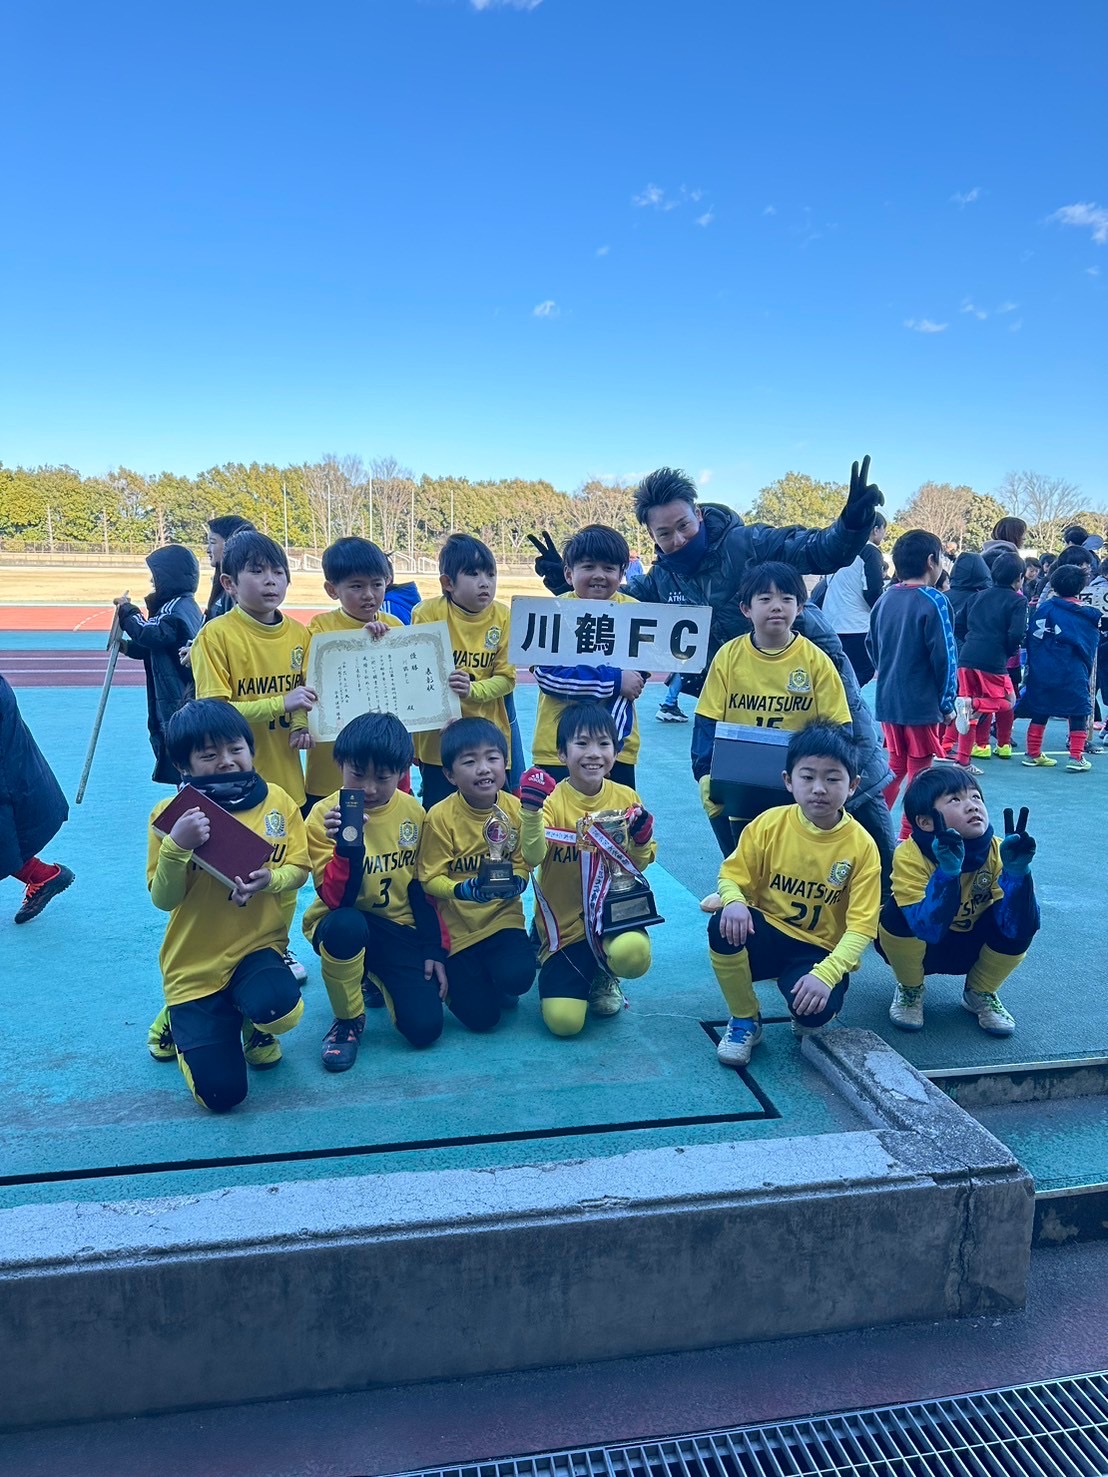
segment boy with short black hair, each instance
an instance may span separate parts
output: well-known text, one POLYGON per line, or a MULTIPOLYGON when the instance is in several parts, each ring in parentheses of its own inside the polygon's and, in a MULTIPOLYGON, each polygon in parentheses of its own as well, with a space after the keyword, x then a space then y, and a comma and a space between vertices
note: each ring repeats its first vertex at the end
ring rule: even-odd
POLYGON ((1093 766, 1085 754, 1089 721, 1092 710, 1092 685, 1099 644, 1099 612, 1080 600, 1087 581, 1086 564, 1059 561, 1052 570, 1050 597, 1038 603, 1027 637, 1027 674, 1018 707, 1021 716, 1030 716, 1023 765, 1030 767, 1054 767, 1057 761, 1041 752, 1045 726, 1050 717, 1068 718, 1070 759, 1066 767, 1069 772, 1088 772, 1093 766))
POLYGON ((1022 593, 1023 561, 1018 554, 1003 551, 997 554, 991 566, 991 587, 974 595, 957 615, 954 626, 956 640, 960 640, 956 709, 958 729, 956 761, 967 768, 973 758, 991 759, 990 728, 995 719, 998 758, 1010 760, 1015 698, 1007 673, 1010 659, 1018 653, 1027 630, 1027 602, 1022 593))
MULTIPOLYGON (((312 636, 340 631, 355 632, 364 631, 376 638, 404 624, 382 608, 391 575, 390 563, 377 545, 362 537, 352 536, 338 539, 324 550, 321 559, 325 590, 329 598, 339 601, 339 608, 315 614, 308 625, 304 657, 305 671, 312 636)), ((314 741, 308 751, 305 782, 308 808, 341 786, 341 776, 333 757, 333 744, 314 741)))
POLYGON ((281 1059, 280 1045, 274 1038, 295 1026, 303 1010, 297 983, 281 956, 288 940, 284 897, 294 897, 309 873, 303 820, 296 802, 277 786, 266 782, 254 769, 254 738, 249 724, 231 704, 216 699, 190 701, 170 718, 165 729, 166 753, 185 780, 275 847, 269 863, 246 878, 236 878, 233 892, 194 863, 193 852, 210 838, 210 823, 199 806, 184 812, 164 838, 153 825, 170 800, 160 801, 149 817, 147 880, 154 906, 170 914, 159 958, 177 1064, 198 1104, 223 1113, 247 1097, 247 1066, 270 1067, 281 1059))
POLYGON ((595 847, 579 848, 578 824, 602 811, 622 811, 628 820, 628 844, 623 865, 638 874, 656 857, 652 818, 633 789, 610 780, 618 738, 610 712, 600 704, 568 705, 559 718, 557 736, 558 755, 569 777, 557 783, 542 768, 529 768, 521 782, 523 860, 538 871, 534 881, 540 950, 539 988, 543 1020, 555 1036, 575 1036, 582 1030, 589 1010, 598 1017, 618 1016, 625 1002, 618 980, 644 976, 651 963, 650 941, 643 928, 604 938, 601 934, 602 863, 595 847))
POLYGON ((1030 870, 1037 844, 1026 832, 1028 812, 1024 807, 1015 823, 1011 809, 1004 812, 1004 840, 995 837, 978 781, 958 766, 941 765, 918 775, 907 788, 903 802, 913 830, 894 853, 892 896, 882 908, 877 949, 895 973, 897 985, 889 1012, 891 1023, 905 1031, 922 1030, 925 977, 930 974, 965 975, 962 1006, 976 1017, 981 1029, 992 1036, 1010 1036, 1016 1024, 997 996, 1002 985, 1023 959, 1041 923, 1030 870))
POLYGON ((367 957, 395 1026, 414 1047, 427 1047, 441 1035, 446 981, 439 921, 416 876, 426 816, 417 799, 398 790, 399 779, 413 761, 412 739, 395 714, 362 714, 344 726, 334 744, 334 759, 341 771, 343 789, 362 791, 365 820, 361 832, 349 836, 342 823, 337 791, 316 804, 307 821, 307 843, 317 895, 304 914, 303 930, 320 957, 323 977, 335 1018, 323 1042, 322 1058, 325 1069, 338 1073, 354 1066, 365 1022, 361 987, 367 957))
POLYGON ((710 961, 731 1015, 716 1049, 720 1063, 745 1067, 763 1032, 754 981, 773 978, 785 999, 798 1034, 820 1029, 841 1011, 851 973, 877 932, 881 884, 879 852, 873 840, 844 808, 859 779, 853 742, 836 725, 820 722, 796 732, 787 746, 784 782, 797 803, 768 810, 747 824, 734 851, 721 865, 718 890, 723 909, 713 912, 708 927, 710 961))
MULTIPOLYGON (((510 724, 504 699, 515 687, 515 667, 508 661, 509 609, 495 599, 497 574, 494 554, 482 541, 470 535, 457 533, 449 535, 439 555, 440 583, 444 594, 419 604, 412 613, 412 625, 445 620, 449 629, 455 667, 448 684, 460 697, 463 716, 487 718, 501 731, 510 747, 510 724)), ((427 810, 454 790, 443 773, 439 732, 425 732, 415 736, 415 751, 422 779, 422 800, 427 810)))
POLYGON ((529 872, 521 851, 521 813, 519 800, 506 789, 507 744, 499 728, 484 718, 463 718, 449 725, 442 735, 441 752, 444 774, 456 790, 427 813, 417 873, 427 895, 434 899, 449 939, 447 1006, 472 1031, 488 1031, 498 1023, 503 1007, 512 1007, 532 986, 537 961, 525 927, 521 897, 529 882, 529 872), (511 865, 511 894, 487 893, 481 887, 480 864, 493 856, 511 865))
MULTIPOLYGON (((635 788, 635 765, 641 741, 634 704, 645 686, 643 673, 608 665, 566 667, 542 666, 533 668, 539 692, 531 761, 558 781, 567 777, 566 767, 558 762, 557 725, 566 707, 573 703, 603 704, 610 712, 616 730, 618 755, 610 775, 615 782, 635 788)), ((568 541, 564 550, 564 574, 572 589, 558 598, 633 603, 633 597, 619 591, 631 557, 627 541, 617 530, 596 523, 583 528, 568 541)))
MULTIPOLYGON (((871 614, 869 648, 877 673, 875 712, 884 732, 893 780, 884 793, 890 812, 905 778, 909 781, 943 755, 943 724, 952 721, 956 693, 957 657, 949 601, 935 588, 943 571, 943 548, 938 536, 918 528, 902 535, 891 550, 897 582, 879 599, 871 614)), ((910 833, 909 818, 902 819, 901 838, 910 833)))

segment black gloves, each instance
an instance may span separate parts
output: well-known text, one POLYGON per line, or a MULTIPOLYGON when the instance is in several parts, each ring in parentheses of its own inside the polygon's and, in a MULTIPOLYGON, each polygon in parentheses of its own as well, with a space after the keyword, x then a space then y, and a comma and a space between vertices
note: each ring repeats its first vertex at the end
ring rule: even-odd
POLYGON ((554 595, 559 595, 568 591, 571 587, 565 578, 563 557, 555 545, 548 531, 543 530, 540 538, 532 534, 527 535, 529 541, 537 551, 537 556, 534 562, 535 571, 549 592, 554 595))
POLYGON ((842 515, 845 526, 853 531, 871 530, 877 509, 884 504, 884 496, 877 484, 868 482, 870 458, 867 454, 860 465, 855 461, 852 466, 850 489, 842 515))
POLYGON ((1028 834, 1026 829, 1029 813, 1028 807, 1022 807, 1019 813, 1018 821, 1014 821, 1014 811, 1008 807, 1004 811, 1004 837, 1000 845, 1000 855, 1003 868, 1013 877, 1022 877, 1028 875, 1037 847, 1035 839, 1028 834))

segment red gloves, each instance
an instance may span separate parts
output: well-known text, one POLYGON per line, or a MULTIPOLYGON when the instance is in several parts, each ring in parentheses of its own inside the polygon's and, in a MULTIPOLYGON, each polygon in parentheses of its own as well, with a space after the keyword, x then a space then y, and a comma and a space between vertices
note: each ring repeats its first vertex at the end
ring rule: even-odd
POLYGON ((525 772, 521 778, 519 791, 522 808, 528 811, 541 811, 546 800, 553 793, 557 781, 540 767, 532 767, 525 772))

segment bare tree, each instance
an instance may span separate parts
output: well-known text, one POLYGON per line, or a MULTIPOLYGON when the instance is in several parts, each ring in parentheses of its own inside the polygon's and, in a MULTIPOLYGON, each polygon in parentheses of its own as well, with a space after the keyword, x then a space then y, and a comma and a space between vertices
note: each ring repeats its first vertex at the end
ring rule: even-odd
POLYGON ((408 526, 411 512, 414 483, 414 475, 411 469, 402 465, 392 456, 373 458, 370 464, 372 502, 371 535, 384 551, 393 552, 398 546, 406 548, 408 543, 408 526))
POLYGON ((976 496, 972 489, 963 485, 959 486, 926 482, 919 487, 906 507, 897 516, 896 522, 903 527, 924 529, 937 535, 942 543, 961 544, 965 536, 968 517, 976 496))
POLYGON ((1032 471, 1021 471, 1007 473, 996 495, 1008 508, 1027 523, 1028 545, 1047 548, 1056 544, 1064 527, 1080 509, 1080 489, 1074 484, 1061 478, 1054 478, 1032 471))
POLYGON ((369 490, 369 478, 360 457, 350 454, 339 458, 329 452, 318 463, 306 465, 303 470, 303 480, 313 520, 323 532, 326 542, 360 532, 364 522, 364 513, 369 490))

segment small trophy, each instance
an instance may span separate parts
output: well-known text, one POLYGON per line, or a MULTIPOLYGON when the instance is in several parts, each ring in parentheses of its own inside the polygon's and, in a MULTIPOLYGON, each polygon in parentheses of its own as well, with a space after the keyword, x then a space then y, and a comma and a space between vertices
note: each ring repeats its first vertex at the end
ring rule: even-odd
MULTIPOLYGON (((612 937, 630 931, 645 928, 665 921, 657 909, 652 891, 643 879, 635 876, 605 852, 599 851, 610 874, 610 885, 603 906, 600 930, 602 936, 612 937)), ((587 830, 594 825, 624 852, 629 846, 629 817, 626 811, 606 810, 582 818, 578 823, 578 846, 587 849, 599 849, 587 839, 587 830)))
POLYGON ((478 885, 482 893, 492 898, 509 898, 517 896, 517 892, 511 855, 514 839, 509 816, 498 806, 494 806, 490 815, 483 828, 483 834, 490 853, 481 860, 478 871, 478 885))

